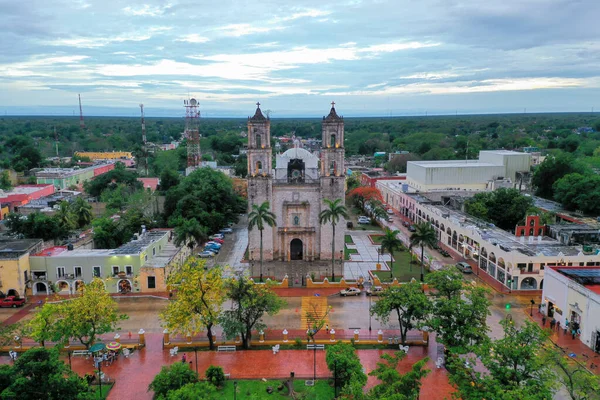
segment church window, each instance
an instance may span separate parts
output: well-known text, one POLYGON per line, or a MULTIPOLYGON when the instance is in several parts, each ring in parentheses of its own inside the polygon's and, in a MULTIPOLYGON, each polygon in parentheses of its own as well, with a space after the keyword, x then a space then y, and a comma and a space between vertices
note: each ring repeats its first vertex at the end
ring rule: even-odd
POLYGON ((333 133, 330 137, 330 146, 328 147, 335 147, 336 141, 336 137, 333 133))
POLYGON ((335 161, 331 161, 330 164, 330 171, 329 171, 331 175, 335 175, 336 173, 336 163, 335 161))
POLYGON ((262 173, 262 163, 261 161, 257 161, 256 164, 256 171, 260 173, 261 171, 262 173))
POLYGON ((299 226, 300 224, 300 218, 298 214, 295 214, 293 217, 293 225, 295 226, 299 226))
POLYGON ((260 134, 256 134, 256 147, 259 148, 261 147, 261 136, 260 134))

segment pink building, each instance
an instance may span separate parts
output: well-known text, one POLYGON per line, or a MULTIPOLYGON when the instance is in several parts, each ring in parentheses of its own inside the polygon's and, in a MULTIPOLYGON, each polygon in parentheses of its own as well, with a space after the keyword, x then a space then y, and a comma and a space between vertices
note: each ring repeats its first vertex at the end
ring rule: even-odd
POLYGON ((14 207, 18 207, 29 203, 30 201, 39 199, 39 198, 51 195, 55 193, 55 187, 51 184, 31 184, 27 185, 21 185, 14 188, 12 190, 0 193, 0 204, 8 204, 10 211, 14 211, 14 207))
POLYGON ((138 178, 137 180, 143 184, 144 188, 145 189, 149 189, 153 192, 156 191, 158 186, 160 182, 160 178, 138 178))

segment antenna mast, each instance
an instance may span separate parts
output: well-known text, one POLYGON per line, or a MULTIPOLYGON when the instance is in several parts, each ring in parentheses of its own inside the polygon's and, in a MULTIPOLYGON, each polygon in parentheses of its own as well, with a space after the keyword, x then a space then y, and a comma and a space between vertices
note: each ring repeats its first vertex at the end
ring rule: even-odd
MULTIPOLYGON (((59 155, 58 144, 59 140, 58 139, 58 135, 56 129, 56 127, 54 127, 55 144, 56 152, 56 156, 59 157, 59 155)), ((60 158, 59 158, 59 162, 60 162, 60 158)))
POLYGON ((81 129, 85 129, 85 127, 83 115, 82 109, 81 98, 80 94, 78 94, 79 101, 80 119, 80 127, 81 129))
POLYGON ((186 110, 186 122, 184 135, 187 140, 187 164, 186 175, 187 175, 200 166, 201 158, 199 124, 200 113, 198 109, 198 103, 196 99, 193 98, 189 100, 184 100, 184 106, 186 110))
POLYGON ((145 124, 144 109, 144 105, 140 103, 141 117, 142 134, 143 146, 143 151, 145 158, 145 175, 148 176, 148 152, 147 141, 145 124))

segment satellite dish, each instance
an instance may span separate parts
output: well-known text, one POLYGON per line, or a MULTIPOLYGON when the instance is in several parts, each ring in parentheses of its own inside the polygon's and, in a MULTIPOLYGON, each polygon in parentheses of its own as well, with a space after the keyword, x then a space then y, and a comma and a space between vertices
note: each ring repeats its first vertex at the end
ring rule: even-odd
POLYGON ((193 98, 189 101, 189 104, 192 106, 196 106, 197 104, 197 100, 193 98))

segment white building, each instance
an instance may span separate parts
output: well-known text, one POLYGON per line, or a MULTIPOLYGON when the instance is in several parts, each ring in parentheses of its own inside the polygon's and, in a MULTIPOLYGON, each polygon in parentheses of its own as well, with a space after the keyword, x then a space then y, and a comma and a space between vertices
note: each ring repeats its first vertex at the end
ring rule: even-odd
POLYGON ((428 221, 435 227, 440 243, 451 248, 476 265, 475 272, 479 274, 487 274, 500 290, 503 286, 507 290, 539 290, 544 288, 544 274, 546 267, 561 266, 600 266, 600 256, 594 248, 584 250, 582 245, 566 245, 557 240, 544 236, 544 227, 539 225, 539 217, 528 217, 525 225, 518 228, 519 236, 500 229, 491 224, 445 206, 450 199, 467 193, 460 191, 440 191, 428 193, 417 193, 404 184, 392 181, 378 181, 376 187, 380 191, 385 202, 395 210, 415 222, 428 221))
POLYGON ((554 317, 563 326, 566 317, 571 323, 578 322, 581 330, 581 341, 596 352, 600 352, 600 267, 587 267, 571 268, 551 267, 546 270, 545 284, 542 296, 542 304, 549 317, 554 317))
POLYGON ((432 161, 408 161, 407 166, 407 183, 412 187, 420 191, 439 190, 488 190, 498 186, 498 181, 504 181, 514 184, 517 172, 529 171, 531 154, 504 150, 494 150, 492 151, 480 151, 478 160, 454 160, 432 161))
MULTIPOLYGON (((344 230, 347 222, 342 218, 337 224, 334 238, 331 223, 320 225, 319 214, 326 207, 325 200, 345 199, 344 148, 344 122, 332 106, 329 116, 323 117, 322 126, 323 147, 319 151, 320 157, 302 148, 297 138, 293 147, 276 157, 275 169, 273 168, 270 129, 270 120, 257 108, 254 116, 248 119, 248 201, 249 211, 253 211, 251 206, 269 202, 270 209, 276 216, 276 226, 272 227, 267 225, 262 232, 264 260, 289 261, 342 260, 343 252, 337 254, 344 246, 344 230), (335 241, 336 254, 332 254, 332 241, 335 241)), ((261 232, 255 228, 249 231, 249 252, 250 260, 259 260, 261 232)))

